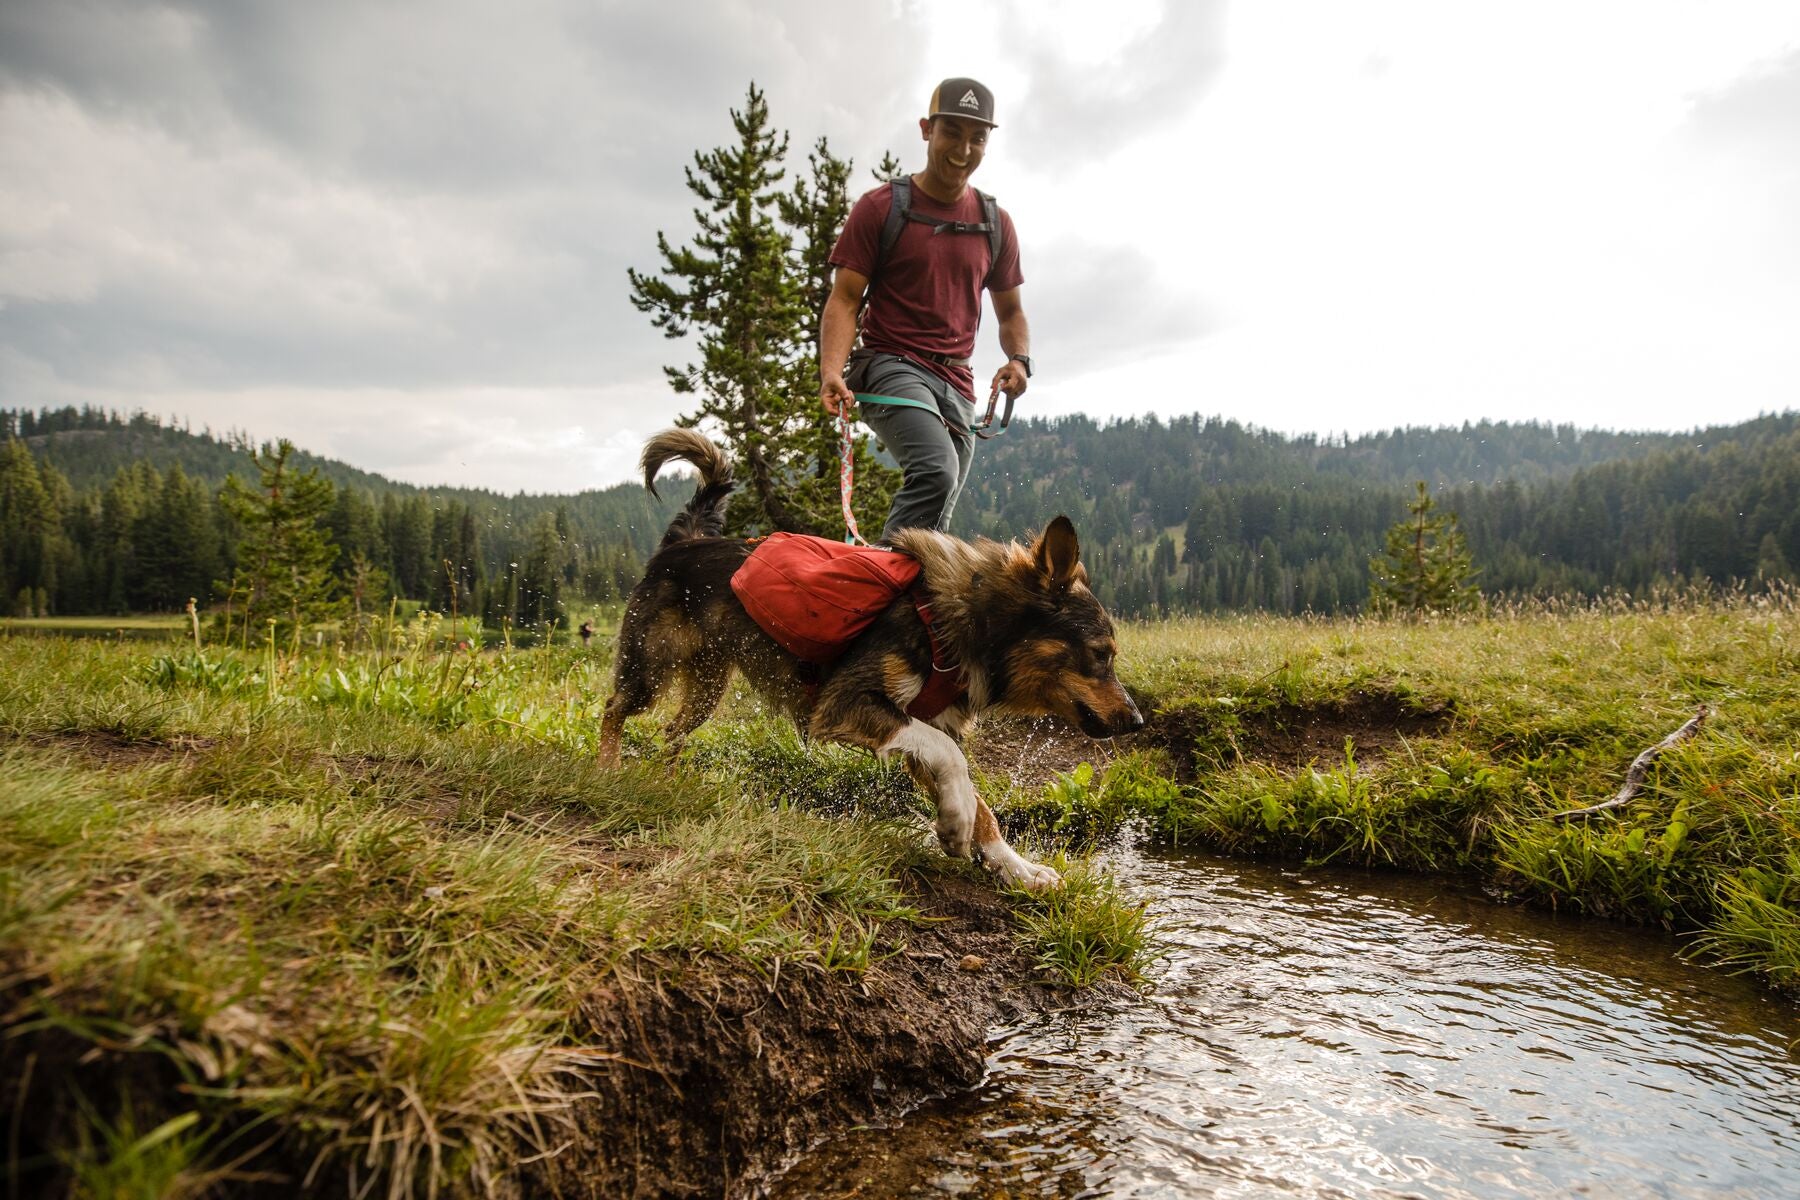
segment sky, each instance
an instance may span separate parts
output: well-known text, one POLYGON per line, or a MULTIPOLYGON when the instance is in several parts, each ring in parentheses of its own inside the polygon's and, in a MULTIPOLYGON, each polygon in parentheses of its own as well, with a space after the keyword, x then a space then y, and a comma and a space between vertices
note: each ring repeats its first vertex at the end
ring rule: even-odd
MULTIPOLYGON (((656 270, 658 231, 682 245, 695 231, 683 174, 695 151, 723 145, 753 80, 800 163, 817 135, 855 161, 859 191, 884 150, 922 167, 918 118, 940 77, 971 74, 995 90, 999 125, 975 184, 996 195, 1018 227, 1036 372, 1020 415, 1215 415, 1285 432, 1337 434, 1498 418, 1675 431, 1800 407, 1800 3, 1765 3, 1113 0, 625 3, 605 0, 123 3, 116 0, 10 0, 0 8, 0 408, 92 404, 277 439, 407 482, 568 493, 629 479, 643 440, 692 406, 666 385, 661 368, 694 360, 630 305, 626 269, 656 270)), ((991 315, 975 358, 978 380, 1001 365, 991 315)))

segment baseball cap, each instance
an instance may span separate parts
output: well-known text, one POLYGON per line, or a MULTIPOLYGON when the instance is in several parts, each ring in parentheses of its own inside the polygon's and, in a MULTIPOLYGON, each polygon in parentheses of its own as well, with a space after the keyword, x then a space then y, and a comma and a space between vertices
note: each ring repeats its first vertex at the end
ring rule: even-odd
POLYGON ((927 116, 947 115, 967 118, 995 127, 993 95, 987 87, 974 79, 963 77, 952 77, 944 80, 933 90, 927 116))

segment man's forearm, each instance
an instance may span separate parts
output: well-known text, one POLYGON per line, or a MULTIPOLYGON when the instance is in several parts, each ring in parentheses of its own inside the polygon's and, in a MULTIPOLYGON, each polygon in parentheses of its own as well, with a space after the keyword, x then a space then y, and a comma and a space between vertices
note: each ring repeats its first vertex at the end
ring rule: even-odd
POLYGON ((1019 311, 1002 319, 999 326, 999 338, 1002 351, 1010 358, 1018 356, 1028 356, 1030 352, 1030 335, 1029 326, 1023 311, 1019 311))
POLYGON ((853 308, 834 297, 827 300, 822 313, 819 340, 819 366, 822 380, 840 376, 850 353, 855 334, 856 314, 853 308))

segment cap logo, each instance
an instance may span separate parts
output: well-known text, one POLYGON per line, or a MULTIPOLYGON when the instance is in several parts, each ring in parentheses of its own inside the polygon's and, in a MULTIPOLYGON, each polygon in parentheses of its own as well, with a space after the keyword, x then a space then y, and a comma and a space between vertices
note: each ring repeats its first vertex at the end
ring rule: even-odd
POLYGON ((980 103, 973 89, 968 89, 958 102, 960 107, 974 109, 979 111, 980 107, 980 103))

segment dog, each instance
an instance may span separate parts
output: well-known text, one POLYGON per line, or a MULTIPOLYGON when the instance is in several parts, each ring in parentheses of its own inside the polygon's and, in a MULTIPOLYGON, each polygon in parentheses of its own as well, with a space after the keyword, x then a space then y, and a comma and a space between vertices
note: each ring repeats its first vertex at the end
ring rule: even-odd
POLYGON ((922 622, 918 593, 902 595, 834 661, 812 672, 753 621, 730 582, 753 548, 743 540, 722 538, 726 502, 734 486, 732 462, 715 444, 691 430, 671 429, 648 441, 640 463, 651 494, 658 470, 675 459, 694 465, 701 477, 694 497, 672 521, 624 610, 615 663, 614 690, 603 712, 599 750, 602 763, 617 765, 624 721, 648 709, 677 680, 684 686, 681 703, 665 734, 673 750, 714 713, 734 668, 773 704, 793 717, 805 737, 862 747, 885 759, 897 753, 935 803, 937 840, 949 856, 978 859, 1006 885, 1041 891, 1061 885, 1056 870, 1020 856, 1005 840, 990 809, 977 795, 959 741, 980 712, 1060 717, 1098 739, 1141 730, 1145 720, 1115 675, 1116 641, 1111 620, 1088 586, 1075 530, 1066 516, 1057 516, 1030 545, 962 540, 936 531, 908 530, 895 535, 892 548, 918 560, 932 628, 922 622), (967 692, 929 721, 906 713, 934 671, 933 634, 941 660, 961 664, 967 692))

